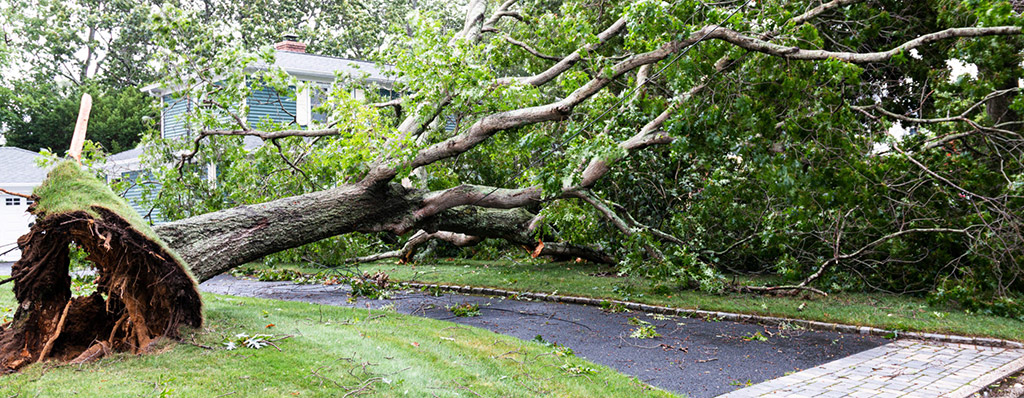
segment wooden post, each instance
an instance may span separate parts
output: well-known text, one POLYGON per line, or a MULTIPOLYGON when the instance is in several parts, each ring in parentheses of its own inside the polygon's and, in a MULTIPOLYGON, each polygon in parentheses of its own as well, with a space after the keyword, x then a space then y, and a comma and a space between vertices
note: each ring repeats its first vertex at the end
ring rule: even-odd
POLYGON ((69 150, 69 155, 80 163, 81 163, 81 152, 82 152, 92 104, 92 99, 90 95, 86 93, 82 95, 79 113, 69 150))

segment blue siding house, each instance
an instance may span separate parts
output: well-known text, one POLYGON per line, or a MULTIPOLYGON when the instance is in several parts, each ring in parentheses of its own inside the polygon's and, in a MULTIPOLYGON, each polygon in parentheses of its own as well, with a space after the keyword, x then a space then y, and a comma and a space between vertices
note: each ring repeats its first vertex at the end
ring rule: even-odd
MULTIPOLYGON (((298 42, 292 37, 286 37, 285 41, 275 44, 276 52, 274 67, 278 67, 301 81, 315 83, 315 86, 326 87, 333 83, 337 74, 361 78, 377 86, 381 95, 393 97, 393 81, 386 77, 376 65, 370 62, 310 54, 305 52, 306 45, 298 42)), ((319 97, 306 90, 290 95, 281 95, 273 89, 264 87, 245 100, 250 112, 245 117, 246 123, 255 128, 261 120, 269 119, 276 123, 291 124, 300 127, 308 126, 311 121, 323 121, 325 116, 311 112, 319 103, 319 97)), ((136 211, 151 223, 162 222, 159 213, 139 205, 144 191, 158 192, 160 188, 139 163, 144 149, 140 147, 109 156, 105 168, 109 180, 124 179, 134 182, 123 194, 136 211)), ((160 133, 163 138, 186 138, 192 133, 182 117, 197 104, 176 96, 174 91, 157 85, 142 88, 148 93, 161 99, 162 110, 160 124, 160 133)), ((246 136, 244 142, 245 149, 253 150, 263 145, 263 141, 256 137, 246 136)), ((251 72, 266 69, 271 65, 258 63, 246 69, 251 72)), ((216 179, 215 165, 208 165, 207 179, 216 179)), ((354 94, 357 99, 365 94, 357 90, 354 94)))

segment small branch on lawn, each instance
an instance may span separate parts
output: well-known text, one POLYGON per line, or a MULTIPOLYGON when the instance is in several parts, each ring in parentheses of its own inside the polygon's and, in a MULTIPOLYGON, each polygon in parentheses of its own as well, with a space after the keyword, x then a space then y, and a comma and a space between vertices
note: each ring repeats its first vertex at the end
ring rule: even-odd
POLYGON ((366 256, 354 257, 342 260, 343 263, 364 263, 399 257, 401 253, 401 250, 394 250, 366 256))
POLYGON ((809 291, 827 297, 828 293, 812 287, 795 285, 797 286, 788 285, 786 286, 758 287, 756 286, 740 286, 736 287, 737 291, 745 293, 755 293, 762 294, 776 292, 789 292, 793 293, 801 291, 809 291))

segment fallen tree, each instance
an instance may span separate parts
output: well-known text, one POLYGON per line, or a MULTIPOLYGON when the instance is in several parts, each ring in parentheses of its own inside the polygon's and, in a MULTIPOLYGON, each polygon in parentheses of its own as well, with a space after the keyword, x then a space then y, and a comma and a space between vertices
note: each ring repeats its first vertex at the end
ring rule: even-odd
MULTIPOLYGON (((1004 41, 1012 54, 1021 34, 1018 17, 1005 7, 993 5, 989 15, 970 5, 926 1, 903 6, 874 1, 683 4, 615 2, 592 7, 568 0, 572 14, 546 5, 523 5, 510 0, 488 13, 486 1, 474 1, 460 30, 449 32, 426 23, 390 48, 408 48, 390 59, 403 73, 405 98, 369 105, 356 103, 336 89, 338 109, 324 122, 303 130, 293 125, 253 127, 239 105, 251 94, 252 86, 223 84, 223 69, 176 49, 182 69, 168 71, 168 86, 182 87, 181 96, 206 101, 189 119, 196 135, 168 145, 160 164, 173 163, 163 176, 168 193, 176 181, 192 178, 164 198, 164 211, 186 208, 182 219, 155 228, 190 265, 199 281, 272 253, 346 233, 457 234, 468 239, 502 239, 530 250, 607 261, 629 249, 650 263, 712 264, 706 253, 738 252, 747 244, 760 241, 775 258, 749 260, 763 271, 799 266, 809 285, 831 271, 860 265, 861 258, 876 255, 880 260, 862 264, 907 264, 933 254, 925 243, 915 252, 889 256, 887 245, 922 236, 899 231, 936 230, 935 239, 946 243, 948 234, 968 227, 945 225, 944 210, 986 218, 995 208, 1008 219, 987 227, 1001 230, 993 242, 982 242, 983 234, 960 234, 949 248, 958 262, 972 247, 1012 254, 1020 238, 1018 217, 987 202, 962 211, 955 198, 936 205, 949 193, 930 184, 937 174, 899 167, 899 159, 874 156, 873 145, 885 143, 889 124, 878 119, 900 113, 971 114, 934 123, 963 123, 972 131, 950 135, 914 150, 924 154, 970 135, 984 140, 971 148, 985 163, 972 170, 994 170, 984 181, 1003 179, 992 190, 1011 189, 1019 172, 1020 140, 1015 119, 988 121, 973 107, 965 111, 959 102, 931 95, 950 57, 1004 41), (189 167, 224 161, 241 135, 272 142, 262 154, 285 160, 276 167, 250 168, 250 158, 234 158, 239 167, 225 172, 259 193, 235 202, 226 200, 191 214, 193 202, 204 206, 209 198, 244 196, 187 176, 189 167), (589 226, 611 230, 609 240, 632 242, 615 254, 539 227, 546 209, 563 200, 581 203, 601 220, 589 226), (670 228, 635 214, 650 182, 632 175, 639 157, 678 165, 668 184, 698 186, 672 197, 670 228), (750 224, 786 219, 785 223, 742 230, 744 238, 707 247, 688 247, 708 234, 725 237, 715 211, 746 211, 753 208, 750 224), (708 190, 739 193, 717 209, 706 209, 701 228, 687 228, 689 206, 708 190), (871 222, 840 223, 834 232, 822 221, 866 213, 877 197, 888 203, 871 222), (838 177, 852 174, 850 187, 871 189, 874 197, 850 204, 834 198, 854 190, 833 189, 838 177), (582 38, 552 21, 564 19, 592 27, 582 38), (336 179, 322 178, 324 158, 337 160, 336 179), (886 16, 871 30, 885 35, 860 34, 858 26, 877 22, 870 15, 886 16), (199 199, 182 206, 182 190, 195 188, 199 199), (799 195, 800 188, 819 188, 830 196, 799 195), (558 39, 522 40, 540 30, 558 39), (452 131, 435 128, 446 117, 457 125, 452 131), (925 66, 906 65, 908 56, 919 54, 925 66), (280 175, 298 182, 266 183, 280 175), (338 156, 309 160, 318 151, 338 156), (794 179, 817 186, 793 188, 794 179), (720 187, 743 184, 745 192, 720 187), (526 51, 511 61, 509 51, 526 51), (693 146, 708 153, 685 153, 693 146), (960 49, 975 41, 985 45, 960 49)), ((408 253, 400 248, 368 258, 408 253)), ((1016 194, 1003 192, 1000 201, 1010 203, 1016 194)))
POLYGON ((184 264, 121 198, 117 197, 105 184, 80 169, 76 163, 69 161, 56 166, 43 184, 34 191, 34 203, 29 210, 38 218, 29 233, 18 239, 23 255, 11 268, 15 296, 19 304, 13 320, 0 328, 0 372, 11 372, 31 363, 53 359, 65 362, 80 363, 92 361, 112 352, 144 353, 151 350, 162 337, 176 338, 180 327, 200 327, 202 323, 201 302, 195 283, 184 264), (69 245, 77 245, 88 253, 87 259, 96 267, 96 292, 88 296, 72 297, 69 270, 69 245))

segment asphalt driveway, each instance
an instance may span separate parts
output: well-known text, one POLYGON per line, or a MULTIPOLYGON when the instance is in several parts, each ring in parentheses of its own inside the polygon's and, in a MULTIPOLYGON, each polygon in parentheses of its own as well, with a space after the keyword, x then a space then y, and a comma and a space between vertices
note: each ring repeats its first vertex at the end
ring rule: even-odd
POLYGON ((346 286, 299 285, 288 282, 262 282, 221 275, 199 285, 204 292, 363 308, 378 308, 390 304, 399 312, 479 327, 526 340, 540 336, 545 340, 572 348, 576 355, 613 368, 655 386, 694 397, 714 397, 753 384, 819 365, 887 343, 885 339, 874 337, 731 322, 651 315, 634 312, 609 313, 597 307, 541 301, 524 301, 501 298, 447 293, 439 297, 416 291, 403 291, 386 300, 359 299, 356 303, 349 303, 346 286), (636 327, 629 322, 633 317, 652 323, 661 337, 640 340, 629 336, 636 327), (456 317, 447 308, 466 303, 479 304, 481 315, 473 317, 456 317))

